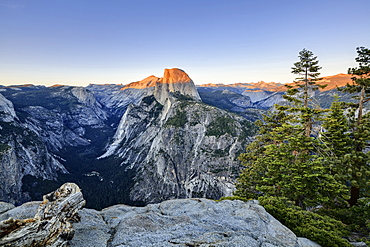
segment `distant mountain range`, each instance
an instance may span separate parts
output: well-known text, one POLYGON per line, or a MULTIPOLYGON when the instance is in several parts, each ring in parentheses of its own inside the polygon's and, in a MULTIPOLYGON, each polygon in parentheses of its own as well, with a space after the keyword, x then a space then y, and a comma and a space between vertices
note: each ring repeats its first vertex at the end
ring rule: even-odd
MULTIPOLYGON (((199 88, 217 88, 228 89, 232 91, 237 90, 238 92, 250 90, 256 91, 260 91, 281 92, 286 91, 284 84, 273 82, 268 82, 260 81, 255 83, 246 83, 224 84, 203 84, 196 86, 199 88)), ((322 77, 322 79, 318 81, 318 84, 324 85, 327 84, 328 86, 321 91, 326 91, 334 89, 337 87, 341 87, 346 85, 346 84, 351 82, 351 75, 341 73, 336 75, 330 76, 322 77)))

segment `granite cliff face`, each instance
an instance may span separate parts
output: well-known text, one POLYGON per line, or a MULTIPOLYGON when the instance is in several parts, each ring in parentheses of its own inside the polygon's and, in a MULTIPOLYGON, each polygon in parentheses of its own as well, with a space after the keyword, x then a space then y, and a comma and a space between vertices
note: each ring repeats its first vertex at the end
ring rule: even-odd
POLYGON ((147 97, 139 106, 130 106, 124 116, 117 130, 113 144, 108 147, 107 151, 101 158, 116 155, 123 159, 122 166, 136 171, 135 183, 129 197, 134 201, 155 202, 163 201, 167 199, 197 197, 218 198, 222 196, 230 195, 234 188, 233 183, 239 172, 239 164, 236 159, 239 153, 243 151, 247 140, 248 131, 253 131, 242 125, 244 119, 216 108, 193 101, 175 101, 167 112, 154 98, 147 97), (163 114, 168 116, 162 120, 163 114))

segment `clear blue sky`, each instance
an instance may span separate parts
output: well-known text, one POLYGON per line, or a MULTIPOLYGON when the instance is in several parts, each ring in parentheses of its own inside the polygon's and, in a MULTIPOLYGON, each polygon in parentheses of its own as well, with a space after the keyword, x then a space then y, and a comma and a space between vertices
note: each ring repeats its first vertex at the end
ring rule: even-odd
POLYGON ((152 74, 161 77, 165 68, 180 68, 186 71, 196 84, 209 83, 225 83, 271 81, 286 83, 292 81, 295 76, 290 73, 293 63, 298 61, 298 52, 304 48, 312 51, 318 58, 322 67, 321 75, 325 76, 348 72, 346 68, 355 66, 356 47, 361 46, 370 47, 370 0, 312 0, 308 1, 292 0, 116 0, 0 0, 0 84, 5 85, 30 83, 40 85, 66 84, 71 85, 86 85, 90 83, 127 83, 140 80, 152 74))

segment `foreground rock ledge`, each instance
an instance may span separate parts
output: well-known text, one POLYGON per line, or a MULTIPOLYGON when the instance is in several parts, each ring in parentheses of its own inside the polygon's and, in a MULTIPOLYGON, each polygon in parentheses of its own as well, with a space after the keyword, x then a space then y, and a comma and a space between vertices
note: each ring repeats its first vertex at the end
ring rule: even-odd
POLYGON ((77 185, 68 182, 56 191, 45 196, 43 202, 33 202, 14 208, 3 205, 8 210, 0 214, 0 246, 92 246, 96 247, 127 246, 156 246, 160 247, 175 246, 179 247, 186 246, 222 246, 275 247, 280 246, 308 247, 320 246, 306 239, 299 239, 288 229, 266 212, 264 208, 255 201, 244 202, 240 201, 225 201, 217 202, 206 199, 185 199, 171 200, 156 204, 151 204, 144 207, 134 207, 123 205, 117 205, 98 211, 91 209, 80 209, 85 203, 80 190, 77 185), (35 214, 33 218, 28 217, 35 214), (18 218, 15 220, 9 217, 18 218))

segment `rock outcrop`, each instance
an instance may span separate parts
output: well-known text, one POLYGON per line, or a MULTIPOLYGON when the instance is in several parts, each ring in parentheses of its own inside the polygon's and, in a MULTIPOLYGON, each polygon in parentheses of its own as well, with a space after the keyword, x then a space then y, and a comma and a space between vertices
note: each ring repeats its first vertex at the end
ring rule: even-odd
POLYGON ((98 211, 90 209, 80 209, 84 203, 82 195, 78 187, 74 184, 67 183, 56 191, 45 196, 43 202, 37 202, 10 209, 0 214, 0 246, 61 246, 84 247, 88 246, 103 247, 123 246, 132 247, 140 246, 147 247, 153 246, 160 247, 177 246, 181 247, 192 246, 200 246, 209 247, 213 246, 226 247, 230 246, 267 247, 318 247, 319 245, 306 239, 299 238, 291 231, 266 212, 264 208, 255 201, 244 202, 227 200, 219 202, 206 199, 186 199, 166 201, 158 204, 151 204, 144 207, 134 207, 123 205, 117 205, 98 211), (32 218, 28 218, 31 213, 36 215, 32 218), (14 217, 9 219, 4 220, 5 217, 14 217), (34 205, 39 205, 38 210, 34 205))
POLYGON ((276 220, 254 201, 245 203, 240 201, 225 201, 217 202, 205 199, 185 199, 183 200, 171 200, 156 204, 149 205, 143 208, 135 208, 122 205, 113 206, 106 209, 102 210, 100 214, 110 227, 114 229, 110 238, 110 245, 115 246, 202 246, 248 246, 252 247, 267 246, 290 246, 299 247, 296 235, 276 220))
MULTIPOLYGON (((43 197, 43 201, 39 206, 35 215, 33 218, 21 219, 8 218, 8 219, 0 222, 0 246, 31 246, 35 247, 42 246, 67 246, 68 241, 72 239, 74 235, 73 222, 79 221, 78 211, 84 206, 85 201, 79 188, 76 184, 70 183, 66 183, 56 191, 46 195, 43 197)), ((11 214, 11 210, 5 213, 11 214)))

